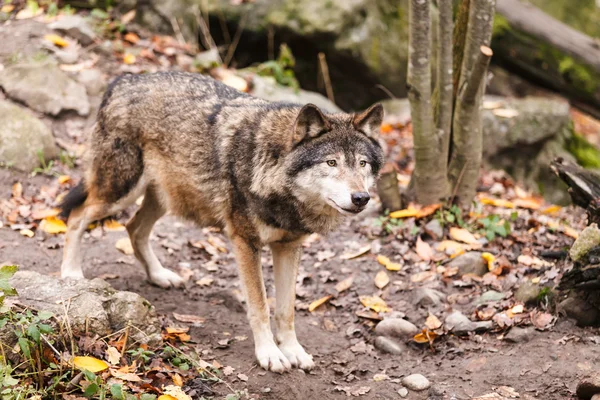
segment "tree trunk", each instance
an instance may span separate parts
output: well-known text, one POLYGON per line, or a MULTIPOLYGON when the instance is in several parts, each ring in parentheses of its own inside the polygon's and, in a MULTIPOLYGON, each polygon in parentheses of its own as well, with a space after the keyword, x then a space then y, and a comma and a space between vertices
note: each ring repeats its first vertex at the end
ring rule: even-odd
MULTIPOLYGON (((451 136, 453 109, 454 98, 453 87, 453 57, 452 46, 446 45, 452 43, 453 25, 452 0, 438 0, 439 16, 438 39, 438 57, 436 91, 434 98, 436 124, 438 135, 441 141, 441 152, 445 155, 449 155, 449 147, 451 136)), ((443 173, 447 176, 447 167, 444 162, 444 169, 443 173)))
POLYGON ((415 183, 417 201, 422 204, 430 204, 438 202, 447 195, 446 158, 440 157, 441 147, 441 142, 435 130, 431 97, 431 37, 430 0, 411 0, 409 7, 409 54, 407 84, 409 88, 408 95, 411 107, 415 157, 416 164, 413 176, 415 183))
POLYGON ((449 168, 449 177, 453 195, 464 205, 470 203, 476 193, 476 188, 481 164, 482 146, 481 107, 487 69, 492 53, 489 47, 495 11, 495 0, 482 0, 470 3, 468 29, 465 42, 463 59, 455 107, 452 138, 452 151, 449 168))
POLYGON ((493 47, 496 62, 508 69, 524 75, 564 94, 575 104, 600 118, 600 47, 596 40, 572 28, 548 15, 530 4, 519 0, 498 0, 498 14, 495 22, 493 47))

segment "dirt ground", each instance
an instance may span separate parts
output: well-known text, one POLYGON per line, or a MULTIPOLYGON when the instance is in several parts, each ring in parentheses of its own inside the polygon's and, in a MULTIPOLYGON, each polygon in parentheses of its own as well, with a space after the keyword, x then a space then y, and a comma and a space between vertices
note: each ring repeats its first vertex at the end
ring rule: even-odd
MULTIPOLYGON (((150 285, 133 257, 122 254, 115 247, 115 243, 125 232, 104 232, 98 227, 84 239, 85 273, 88 278, 107 276, 115 288, 139 293, 153 303, 159 313, 172 319, 172 312, 197 315, 207 319, 203 325, 191 329, 192 340, 203 350, 207 360, 234 367, 236 372, 248 375, 247 383, 235 378, 229 382, 237 390, 245 389, 263 399, 343 398, 363 386, 371 389, 360 397, 372 399, 397 399, 400 377, 421 372, 433 385, 429 392, 410 392, 408 399, 467 399, 512 387, 524 398, 555 399, 572 399, 578 380, 595 368, 600 360, 600 333, 598 329, 581 329, 563 318, 549 331, 535 332, 528 342, 513 344, 501 340, 496 332, 460 338, 450 335, 435 344, 433 352, 426 346, 411 344, 400 357, 385 354, 371 346, 374 338, 369 320, 355 316, 353 311, 361 309, 358 295, 369 295, 378 292, 372 282, 375 272, 381 268, 370 254, 351 260, 340 260, 339 256, 350 242, 370 243, 360 231, 377 216, 373 210, 367 217, 357 217, 329 236, 312 242, 303 257, 299 290, 297 325, 300 340, 315 357, 317 368, 309 373, 295 370, 282 376, 262 371, 254 362, 253 345, 243 306, 239 299, 239 285, 232 256, 229 250, 216 260, 188 243, 217 238, 227 241, 221 234, 199 229, 168 216, 158 222, 153 237, 153 245, 158 256, 166 266, 193 275, 185 290, 164 290, 150 285), (351 274, 355 283, 334 301, 311 313, 306 310, 306 304, 333 291, 336 281, 351 274), (193 281, 209 276, 215 281, 202 288, 193 281), (374 374, 386 374, 390 379, 377 382, 373 380, 374 374), (231 339, 225 347, 222 339, 231 339)), ((0 231, 0 260, 47 274, 58 274, 61 257, 61 236, 37 236, 31 240, 4 226, 0 231)), ((419 327, 423 325, 428 310, 414 305, 414 289, 420 285, 408 283, 406 271, 401 271, 385 294, 386 301, 419 327)), ((2 170, 0 174, 1 196, 10 196, 10 186, 16 181, 22 182, 26 191, 33 191, 53 179, 39 176, 32 178, 26 175, 2 170)), ((269 296, 274 296, 269 253, 265 250, 263 258, 269 296)), ((448 294, 457 292, 456 288, 437 285, 437 289, 448 294)), ((223 396, 229 391, 222 384, 212 388, 223 396)), ((473 304, 468 303, 457 307, 468 313, 473 304)), ((457 293, 469 294, 473 288, 462 288, 457 293)))

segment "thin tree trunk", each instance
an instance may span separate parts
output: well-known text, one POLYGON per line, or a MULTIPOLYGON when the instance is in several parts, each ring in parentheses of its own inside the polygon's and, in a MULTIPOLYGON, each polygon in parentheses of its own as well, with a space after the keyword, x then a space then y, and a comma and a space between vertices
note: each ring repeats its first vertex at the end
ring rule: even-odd
POLYGON ((470 0, 461 0, 458 10, 456 21, 453 34, 453 71, 454 99, 457 95, 463 58, 464 50, 468 27, 470 0))
MULTIPOLYGON (((452 47, 453 25, 452 0, 438 0, 439 15, 438 38, 438 49, 436 93, 434 104, 436 105, 435 114, 437 131, 441 141, 441 148, 442 154, 448 155, 451 136, 453 105, 454 100, 453 93, 453 58, 452 47)), ((447 175, 447 166, 444 162, 444 175, 447 175)))
POLYGON ((399 210, 403 207, 398 185, 397 172, 393 164, 394 163, 386 163, 381 170, 380 178, 377 182, 377 190, 381 201, 382 207, 385 210, 394 211, 399 210))
POLYGON ((415 159, 416 163, 414 173, 417 201, 422 204, 430 204, 438 202, 447 195, 447 176, 442 165, 446 163, 445 157, 440 157, 441 144, 435 131, 431 98, 431 37, 430 0, 411 0, 409 8, 409 55, 407 83, 409 87, 408 96, 410 102, 413 128, 415 159))

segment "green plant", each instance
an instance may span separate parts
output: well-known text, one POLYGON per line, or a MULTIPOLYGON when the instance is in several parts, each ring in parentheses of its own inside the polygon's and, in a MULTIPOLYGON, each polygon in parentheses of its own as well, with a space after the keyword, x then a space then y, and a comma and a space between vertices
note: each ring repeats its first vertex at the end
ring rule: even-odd
POLYGON ((300 87, 294 73, 295 59, 290 49, 285 43, 280 46, 280 52, 278 58, 275 60, 267 61, 260 64, 255 68, 258 75, 265 76, 272 76, 281 85, 290 87, 297 91, 300 87))
POLYGON ((155 355, 155 353, 149 350, 140 347, 138 348, 133 350, 129 350, 127 353, 129 354, 135 359, 145 364, 149 362, 151 358, 155 355))
MULTIPOLYGON (((0 290, 2 293, 0 296, 0 313, 4 313, 3 307, 5 296, 16 296, 17 292, 12 286, 8 280, 18 271, 18 266, 14 265, 5 265, 0 268, 0 290)), ((0 320, 0 327, 3 326, 1 318, 0 320)))
POLYGON ((511 227, 509 222, 501 219, 498 215, 493 214, 481 219, 478 221, 482 227, 481 232, 490 241, 494 240, 497 235, 502 237, 506 237, 511 231, 511 227))
POLYGON ((389 218, 387 211, 385 216, 380 216, 373 221, 373 225, 377 227, 381 227, 385 232, 387 234, 391 234, 395 232, 398 228, 402 227, 404 223, 401 219, 389 218))
POLYGON ((461 227, 465 227, 465 223, 462 217, 462 210, 457 205, 453 205, 448 208, 442 208, 437 211, 434 218, 438 220, 443 227, 449 225, 453 225, 455 224, 461 227))
POLYGON ((70 169, 74 168, 75 164, 76 156, 72 155, 66 151, 62 150, 59 156, 60 163, 64 165, 70 169))
POLYGON ((41 174, 58 176, 57 172, 52 171, 52 169, 54 165, 54 161, 52 159, 48 162, 46 161, 42 150, 38 150, 37 155, 40 162, 41 167, 37 167, 32 171, 32 175, 34 176, 41 173, 41 174))

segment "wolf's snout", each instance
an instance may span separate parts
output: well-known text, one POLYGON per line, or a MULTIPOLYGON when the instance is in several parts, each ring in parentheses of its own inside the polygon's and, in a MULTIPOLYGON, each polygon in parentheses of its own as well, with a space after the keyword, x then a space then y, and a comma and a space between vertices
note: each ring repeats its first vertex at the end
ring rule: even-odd
POLYGON ((351 198, 352 202, 355 206, 362 207, 366 205, 369 201, 370 197, 369 193, 365 192, 356 192, 351 194, 351 198))

